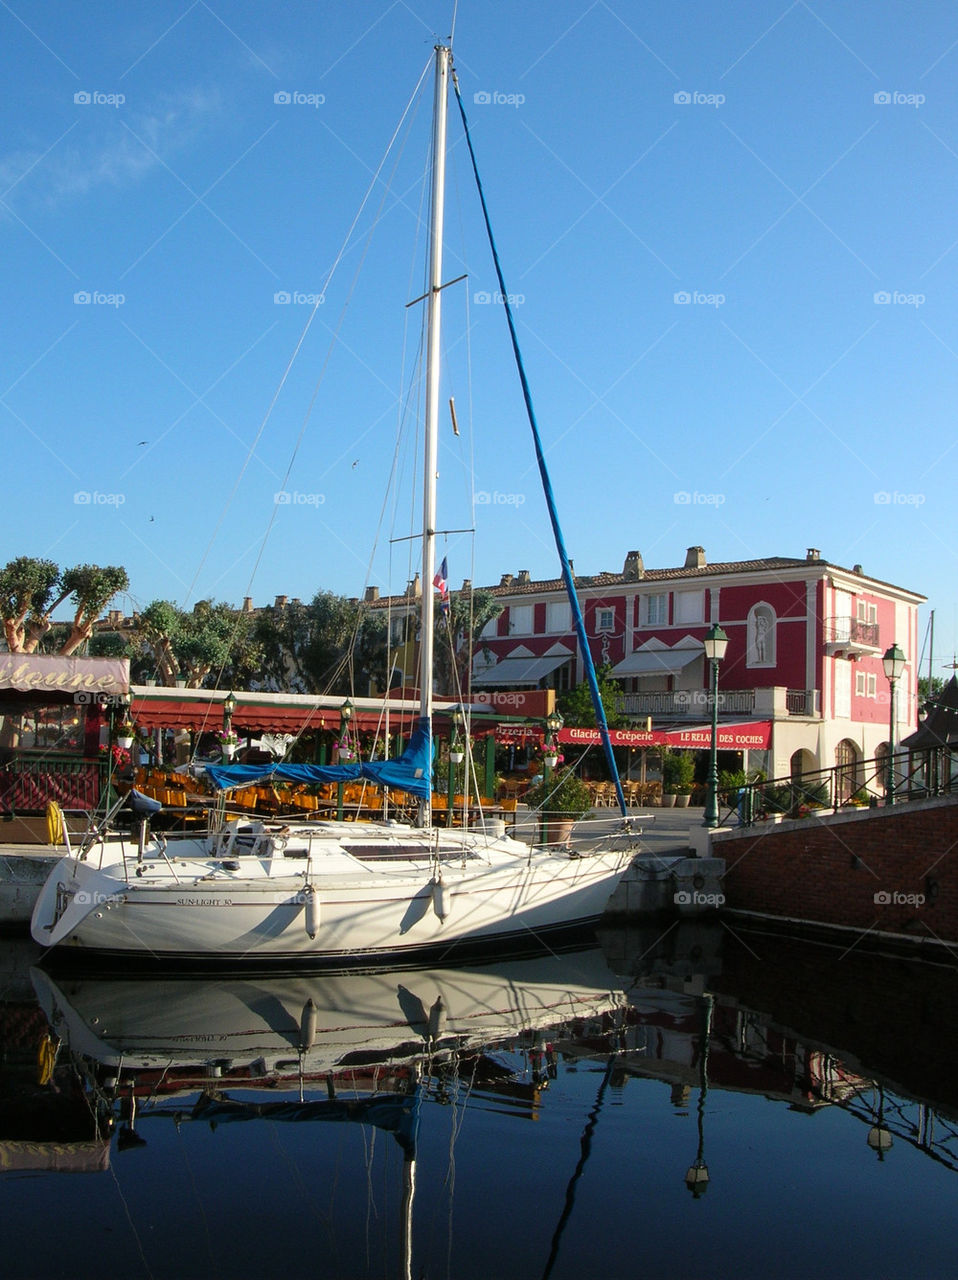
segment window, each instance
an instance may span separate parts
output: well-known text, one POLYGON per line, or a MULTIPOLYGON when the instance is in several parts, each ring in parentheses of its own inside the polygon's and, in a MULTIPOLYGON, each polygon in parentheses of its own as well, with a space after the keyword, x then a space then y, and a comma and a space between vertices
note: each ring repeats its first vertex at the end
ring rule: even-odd
POLYGON ((674 613, 674 622, 686 624, 703 622, 704 617, 704 590, 675 592, 674 613))
POLYGON ((511 606, 510 611, 510 634, 531 634, 533 629, 533 606, 529 605, 522 606, 511 606))
POLYGON ((856 671, 856 686, 855 691, 857 696, 867 697, 874 699, 877 695, 877 678, 875 673, 868 673, 861 671, 856 671))
POLYGON ((598 609, 596 616, 596 632, 612 631, 614 629, 615 621, 614 609, 598 609))
POLYGON ((566 634, 572 629, 571 616, 571 605, 566 601, 547 604, 546 613, 546 632, 552 634, 566 634))
POLYGON ((497 636, 498 632, 498 617, 489 620, 480 631, 480 639, 486 639, 497 636))
POLYGON ((646 624, 651 625, 666 625, 668 621, 668 592, 646 596, 646 624))
POLYGON ((857 599, 857 617, 858 621, 870 623, 877 623, 877 604, 861 599, 857 599))
POLYGON ((750 609, 747 620, 747 667, 774 667, 776 663, 776 615, 771 606, 765 603, 758 603, 750 609))

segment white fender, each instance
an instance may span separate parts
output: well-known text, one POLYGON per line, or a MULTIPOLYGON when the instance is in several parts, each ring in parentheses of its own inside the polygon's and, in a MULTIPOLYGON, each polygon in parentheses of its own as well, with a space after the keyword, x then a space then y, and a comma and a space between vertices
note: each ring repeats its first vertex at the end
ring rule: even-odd
POLYGON ((311 940, 315 938, 319 928, 321 920, 320 900, 319 895, 314 886, 308 885, 304 890, 305 914, 305 925, 307 934, 311 940))
POLYGON ((448 894, 446 888, 440 876, 432 880, 432 900, 434 912, 440 920, 444 920, 448 914, 448 894))

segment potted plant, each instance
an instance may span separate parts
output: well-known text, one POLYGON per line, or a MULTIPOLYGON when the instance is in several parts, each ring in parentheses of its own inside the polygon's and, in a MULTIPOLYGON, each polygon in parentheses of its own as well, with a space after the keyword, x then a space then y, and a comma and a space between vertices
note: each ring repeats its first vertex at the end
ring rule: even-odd
POLYGON ((592 807, 590 790, 586 783, 570 769, 563 769, 529 788, 524 797, 524 802, 539 812, 542 843, 559 844, 568 842, 575 821, 585 815, 592 807))
POLYGON ((662 804, 666 807, 676 806, 688 807, 694 779, 694 761, 690 752, 667 752, 662 759, 663 789, 662 804))
POLYGON ((132 746, 135 734, 135 726, 128 720, 124 720, 117 725, 115 740, 117 746, 128 752, 132 746))
POLYGON ((229 760, 233 758, 238 744, 238 737, 232 730, 218 734, 224 759, 229 760))

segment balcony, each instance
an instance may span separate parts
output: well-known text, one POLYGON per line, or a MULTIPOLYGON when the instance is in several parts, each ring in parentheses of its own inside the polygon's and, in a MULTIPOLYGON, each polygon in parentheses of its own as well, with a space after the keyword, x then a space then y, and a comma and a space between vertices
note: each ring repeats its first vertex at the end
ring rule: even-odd
MULTIPOLYGON (((820 692, 816 689, 797 689, 773 688, 734 690, 719 689, 719 716, 742 715, 775 718, 782 718, 786 715, 813 718, 820 717, 820 692)), ((708 720, 711 715, 711 695, 709 689, 664 691, 624 694, 615 702, 618 712, 629 716, 673 719, 708 720)))
POLYGON ((877 622, 867 622, 856 618, 846 617, 838 617, 824 620, 824 639, 826 653, 830 656, 854 658, 860 656, 875 655, 881 652, 879 641, 879 628, 877 622))

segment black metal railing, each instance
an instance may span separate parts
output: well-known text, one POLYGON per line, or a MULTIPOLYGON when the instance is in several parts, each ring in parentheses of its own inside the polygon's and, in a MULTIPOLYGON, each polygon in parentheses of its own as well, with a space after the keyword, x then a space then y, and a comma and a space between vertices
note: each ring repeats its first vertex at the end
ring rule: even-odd
POLYGON ((958 793, 958 749, 940 747, 895 753, 890 764, 887 754, 868 760, 845 763, 795 776, 752 782, 720 796, 723 811, 720 815, 721 825, 734 817, 744 826, 777 817, 802 818, 816 813, 845 811, 888 803, 890 797, 896 803, 958 793))
POLYGON ((20 752, 0 769, 0 813, 13 814, 43 813, 49 801, 55 801, 64 808, 94 812, 106 789, 110 763, 106 757, 90 758, 48 752, 20 752))

